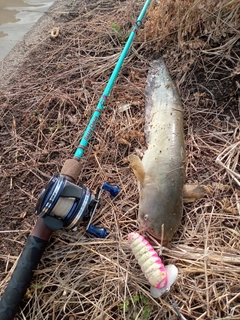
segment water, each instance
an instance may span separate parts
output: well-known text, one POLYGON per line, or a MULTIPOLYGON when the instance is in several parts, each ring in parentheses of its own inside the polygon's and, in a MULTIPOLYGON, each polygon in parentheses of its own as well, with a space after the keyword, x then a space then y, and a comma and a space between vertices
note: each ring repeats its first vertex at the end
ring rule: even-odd
POLYGON ((54 0, 0 0, 0 62, 5 57, 14 46, 24 35, 42 15, 53 4, 54 0))

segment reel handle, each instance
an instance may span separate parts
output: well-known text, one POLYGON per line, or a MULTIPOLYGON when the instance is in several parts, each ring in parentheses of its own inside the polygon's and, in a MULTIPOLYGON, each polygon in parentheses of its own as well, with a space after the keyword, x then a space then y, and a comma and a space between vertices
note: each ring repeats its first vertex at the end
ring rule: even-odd
POLYGON ((36 270, 38 264, 47 245, 48 241, 37 237, 32 235, 30 235, 20 256, 15 269, 7 286, 0 301, 0 320, 13 320, 16 313, 30 283, 33 275, 34 270, 36 270))

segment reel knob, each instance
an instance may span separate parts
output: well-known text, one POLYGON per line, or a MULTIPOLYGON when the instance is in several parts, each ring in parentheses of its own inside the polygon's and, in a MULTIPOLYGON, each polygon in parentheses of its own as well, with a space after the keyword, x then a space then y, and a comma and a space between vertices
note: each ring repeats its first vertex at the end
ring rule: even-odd
POLYGON ((106 229, 98 227, 91 225, 90 224, 86 230, 87 233, 92 236, 98 238, 105 238, 107 236, 107 232, 106 229))
POLYGON ((103 182, 102 189, 109 192, 112 197, 116 197, 119 193, 120 192, 120 188, 118 186, 114 186, 106 182, 104 184, 103 182))

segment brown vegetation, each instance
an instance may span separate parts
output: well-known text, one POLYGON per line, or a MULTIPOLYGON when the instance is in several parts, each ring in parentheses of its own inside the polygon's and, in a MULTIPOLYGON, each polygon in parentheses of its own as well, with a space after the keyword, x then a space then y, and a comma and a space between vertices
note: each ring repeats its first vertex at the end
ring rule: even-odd
MULTIPOLYGON (((110 319, 152 319, 180 319, 177 309, 183 319, 240 319, 239 281, 240 275, 240 232, 239 227, 240 211, 239 140, 240 100, 239 96, 240 80, 240 4, 238 0, 177 0, 153 1, 144 23, 136 38, 106 105, 93 138, 83 158, 82 182, 93 191, 105 180, 120 186, 122 192, 114 201, 104 195, 101 207, 97 213, 95 223, 106 228, 110 234, 103 240, 87 238, 84 233, 86 223, 82 223, 75 232, 62 230, 54 234, 29 288, 18 319, 85 319, 105 320, 110 319), (149 286, 132 255, 126 241, 129 232, 138 230, 136 219, 138 196, 136 181, 128 165, 127 156, 138 149, 143 150, 146 146, 144 139, 144 90, 149 61, 162 55, 179 89, 185 112, 185 130, 187 158, 187 182, 198 182, 208 186, 210 193, 203 199, 185 205, 182 225, 172 241, 171 248, 162 248, 162 258, 165 263, 174 263, 179 269, 179 278, 169 293, 158 299, 153 299, 149 294, 149 286)), ((32 49, 16 77, 12 79, 7 88, 1 90, 0 102, 1 172, 1 229, 0 278, 2 291, 8 281, 18 256, 35 221, 33 213, 39 191, 53 174, 60 171, 65 160, 71 157, 117 61, 124 44, 142 6, 142 1, 79 1, 71 13, 52 12, 56 19, 55 27, 59 28, 59 36, 51 40, 49 29, 45 40, 32 49)))

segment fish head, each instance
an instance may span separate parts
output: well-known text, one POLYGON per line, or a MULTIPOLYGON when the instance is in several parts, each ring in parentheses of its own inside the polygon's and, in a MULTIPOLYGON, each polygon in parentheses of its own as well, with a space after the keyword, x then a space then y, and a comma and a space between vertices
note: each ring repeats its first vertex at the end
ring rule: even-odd
MULTIPOLYGON (((183 169, 177 171, 177 175, 175 170, 171 170, 166 173, 168 167, 165 165, 166 169, 162 168, 163 164, 162 160, 155 156, 154 149, 150 149, 145 154, 142 162, 136 155, 129 155, 130 164, 138 181, 139 195, 139 204, 138 221, 141 232, 147 233, 159 241, 162 245, 166 245, 172 238, 180 224, 182 215, 182 199, 183 169)), ((178 167, 178 163, 170 163, 173 168, 178 167)))
POLYGON ((165 186, 161 186, 154 183, 148 183, 144 184, 140 191, 139 203, 138 220, 139 225, 141 232, 145 232, 149 234, 163 245, 166 245, 172 238, 174 234, 179 226, 181 220, 182 212, 182 201, 181 197, 173 192, 171 193, 165 191, 165 186))

